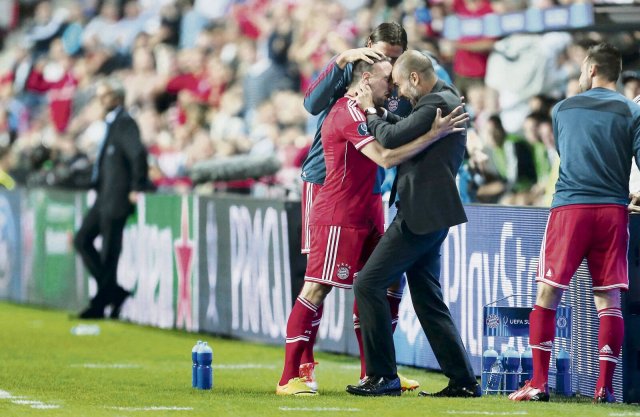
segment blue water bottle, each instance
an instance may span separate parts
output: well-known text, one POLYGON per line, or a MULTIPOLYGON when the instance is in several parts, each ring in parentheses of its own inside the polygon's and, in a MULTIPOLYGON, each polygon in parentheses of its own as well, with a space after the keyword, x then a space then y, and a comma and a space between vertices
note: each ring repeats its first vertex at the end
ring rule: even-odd
POLYGON ((516 391, 518 388, 518 370, 520 366, 520 355, 513 347, 509 346, 503 354, 504 367, 505 373, 505 378, 504 393, 510 393, 516 391))
POLYGON ((482 379, 481 377, 482 385, 482 392, 483 394, 487 393, 487 388, 491 370, 491 368, 497 360, 498 353, 493 347, 489 347, 488 349, 483 352, 482 361, 482 379))
POLYGON ((198 368, 197 369, 197 380, 198 388, 206 390, 212 389, 213 385, 213 374, 211 364, 212 364, 213 354, 211 347, 209 347, 207 342, 203 342, 200 347, 197 353, 198 368))
POLYGON ((199 339, 192 349, 191 355, 192 357, 192 386, 193 388, 197 388, 198 384, 197 374, 198 362, 197 357, 197 353, 202 343, 199 339))
POLYGON ((503 358, 500 354, 496 359, 493 365, 491 366, 487 386, 487 394, 499 394, 502 386, 502 382, 504 375, 503 358))
POLYGON ((571 384, 570 359, 569 353, 561 348, 556 358, 556 394, 561 395, 569 396, 573 395, 571 384))
POLYGON ((524 386, 527 380, 532 380, 533 376, 533 366, 532 351, 530 346, 528 346, 521 355, 521 371, 519 385, 520 387, 524 386))

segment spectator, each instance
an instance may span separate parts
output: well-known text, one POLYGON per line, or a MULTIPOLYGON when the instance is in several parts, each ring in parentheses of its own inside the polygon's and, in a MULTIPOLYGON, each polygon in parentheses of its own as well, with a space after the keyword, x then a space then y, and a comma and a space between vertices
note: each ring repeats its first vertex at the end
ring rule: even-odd
POLYGON ((74 61, 64 50, 61 40, 58 39, 52 43, 50 53, 50 61, 46 62, 42 60, 37 63, 30 75, 27 81, 26 87, 28 91, 42 94, 47 93, 47 99, 49 106, 49 114, 54 127, 58 133, 63 133, 66 131, 70 121, 72 109, 72 102, 78 82, 74 74, 74 61))
MULTIPOLYGON (((453 61, 454 80, 456 86, 461 93, 465 95, 470 87, 476 85, 483 85, 486 72, 488 56, 492 49, 495 42, 493 38, 479 37, 464 37, 455 43, 456 50, 453 61)), ((453 0, 453 10, 455 14, 462 18, 475 17, 481 17, 494 12, 490 0, 453 0)))
POLYGON ((637 97, 640 93, 640 71, 624 71, 621 75, 621 79, 623 87, 623 93, 628 99, 632 100, 637 97))
MULTIPOLYGON (((506 134, 506 145, 525 155, 527 145, 513 140, 522 131, 527 115, 549 105, 540 95, 556 100, 577 93, 577 73, 589 45, 610 35, 591 32, 520 34, 500 39, 464 39, 457 44, 442 38, 445 18, 452 13, 471 16, 512 11, 518 2, 477 0, 433 0, 414 2, 352 2, 341 0, 248 0, 241 2, 226 0, 109 0, 78 2, 41 0, 20 8, 20 20, 0 20, 16 27, 7 34, 0 59, 9 71, 0 73, 0 106, 7 118, 9 138, 16 163, 14 180, 40 182, 58 164, 60 155, 70 153, 94 159, 101 134, 99 111, 93 99, 96 83, 105 75, 118 74, 128 91, 127 104, 139 124, 144 144, 158 151, 153 168, 157 178, 186 180, 164 184, 169 191, 174 186, 189 189, 184 172, 191 160, 205 155, 216 158, 265 150, 279 156, 305 151, 318 121, 300 111, 300 95, 332 56, 364 43, 371 30, 381 22, 398 19, 410 33, 411 48, 428 51, 439 64, 434 66, 442 78, 452 66, 474 115, 478 137, 488 141, 485 131, 491 114, 498 113, 506 134), (185 140, 185 132, 197 132, 197 138, 185 140), (459 66, 470 56, 475 64, 459 66), (308 126, 300 136, 300 126, 308 126), (199 121, 194 126, 187 119, 199 121)), ((527 175, 508 175, 504 198, 512 196, 512 187, 525 189, 527 175)), ((291 189, 296 176, 289 173, 274 177, 291 189)), ((531 156, 509 166, 513 172, 522 171, 531 156)), ((624 63, 624 68, 636 68, 632 52, 624 63)), ((537 1, 535 7, 550 7, 551 1, 537 1)), ((632 47, 633 34, 621 39, 632 47)), ((471 156, 472 162, 482 164, 482 158, 471 156)), ((539 178, 550 176, 539 170, 539 178)))

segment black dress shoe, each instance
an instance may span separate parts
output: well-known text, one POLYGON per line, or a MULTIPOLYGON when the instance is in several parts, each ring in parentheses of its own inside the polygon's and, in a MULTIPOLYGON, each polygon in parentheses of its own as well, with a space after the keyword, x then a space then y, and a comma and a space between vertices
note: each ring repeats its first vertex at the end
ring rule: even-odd
POLYGON ((78 315, 79 320, 80 319, 104 319, 104 309, 98 308, 93 306, 89 306, 78 315))
POLYGON ((347 392, 354 395, 365 396, 401 396, 401 386, 399 377, 392 378, 369 376, 363 384, 359 385, 348 385, 346 389, 347 392))
POLYGON ((121 309, 124 302, 130 295, 131 297, 131 292, 128 291, 121 288, 119 288, 112 304, 112 309, 110 315, 110 319, 118 319, 120 314, 121 309))
POLYGON ((434 393, 428 393, 422 390, 418 395, 421 397, 453 397, 466 398, 481 397, 481 388, 478 383, 466 386, 454 385, 449 385, 442 390, 438 392, 434 393))

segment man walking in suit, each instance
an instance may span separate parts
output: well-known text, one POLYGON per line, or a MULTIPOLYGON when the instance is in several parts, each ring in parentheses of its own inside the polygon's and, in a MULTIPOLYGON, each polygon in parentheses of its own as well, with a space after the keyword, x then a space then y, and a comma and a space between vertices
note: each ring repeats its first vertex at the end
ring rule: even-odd
POLYGON ((74 245, 86 267, 97 282, 98 290, 96 295, 85 310, 80 313, 79 317, 85 319, 103 319, 106 305, 111 305, 111 318, 118 318, 122 304, 130 294, 117 284, 117 266, 122 247, 123 230, 128 216, 134 212, 139 193, 147 188, 148 180, 147 152, 141 141, 138 126, 124 108, 125 91, 121 83, 115 79, 108 79, 97 85, 96 96, 104 110, 106 127, 104 138, 100 144, 92 176, 92 182, 97 191, 97 196, 94 204, 85 217, 74 239, 74 245), (93 242, 99 234, 102 238, 102 246, 99 253, 93 242))
MULTIPOLYGON (((391 326, 387 318, 389 309, 385 290, 394 278, 405 270, 415 310, 441 368, 450 381, 446 388, 435 394, 420 393, 421 396, 454 397, 480 397, 480 390, 458 331, 443 298, 439 281, 440 271, 440 248, 450 227, 467 221, 454 179, 465 155, 466 131, 448 136, 399 166, 390 201, 395 201, 396 192, 399 197, 397 216, 383 236, 355 281, 354 288, 356 300, 359 305, 367 375, 371 377, 361 386, 348 385, 347 391, 355 395, 375 396, 384 395, 398 395, 397 371, 391 326)), ((378 116, 368 88, 362 87, 357 94, 358 105, 366 111, 369 131, 386 148, 396 148, 425 133, 435 117, 438 107, 446 115, 462 103, 457 91, 437 78, 429 58, 417 51, 407 51, 397 60, 391 75, 401 95, 409 99, 415 109, 405 120, 387 112, 384 119, 378 116)))

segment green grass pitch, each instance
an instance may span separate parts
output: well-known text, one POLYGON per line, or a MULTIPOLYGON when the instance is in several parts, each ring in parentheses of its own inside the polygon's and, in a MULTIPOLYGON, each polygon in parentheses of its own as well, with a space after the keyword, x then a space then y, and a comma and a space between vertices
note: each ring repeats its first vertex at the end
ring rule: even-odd
MULTIPOLYGON (((592 405, 588 399, 554 399, 548 404, 515 404, 502 397, 487 397, 479 399, 420 399, 416 393, 408 393, 399 398, 358 398, 344 392, 346 384, 357 382, 358 364, 355 358, 318 353, 319 366, 317 370, 321 395, 311 398, 281 398, 274 394, 283 359, 283 348, 172 331, 168 331, 111 321, 100 322, 101 333, 97 336, 74 336, 69 331, 78 321, 69 319, 68 313, 0 303, 0 417, 59 416, 69 417, 132 416, 340 416, 476 416, 613 416, 640 416, 640 407, 625 405, 592 405), (207 340, 214 348, 214 390, 200 391, 191 388, 191 371, 190 350, 197 339, 207 340)), ((403 367, 403 373, 420 381, 423 389, 434 390, 444 387, 446 380, 441 374, 403 367)))

